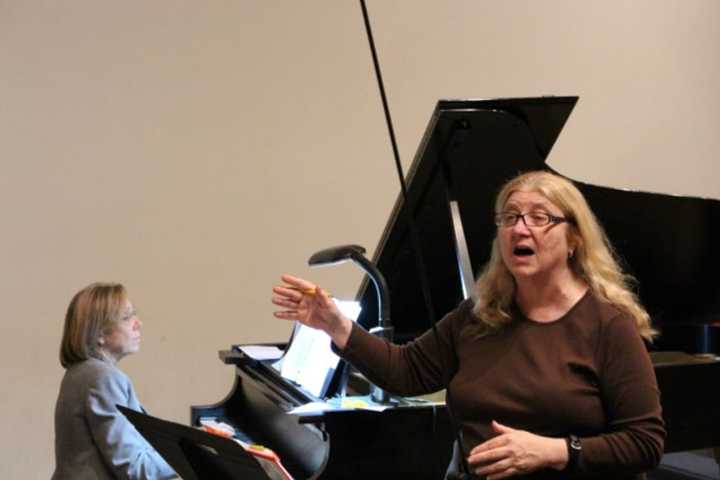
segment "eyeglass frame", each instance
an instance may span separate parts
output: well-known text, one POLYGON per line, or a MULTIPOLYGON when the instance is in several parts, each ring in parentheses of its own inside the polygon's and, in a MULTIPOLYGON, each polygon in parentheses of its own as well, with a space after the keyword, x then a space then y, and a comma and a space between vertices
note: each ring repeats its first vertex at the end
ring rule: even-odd
POLYGON ((138 315, 138 313, 136 309, 132 307, 132 310, 124 312, 120 318, 120 321, 127 321, 138 315))
POLYGON ((518 213, 501 212, 495 214, 494 219, 495 225, 498 227, 507 228, 514 227, 521 218, 524 225, 529 228, 536 227, 543 227, 563 223, 567 223, 575 225, 575 220, 571 218, 557 216, 546 212, 534 211, 536 212, 518 213), (532 214, 541 215, 547 217, 547 222, 540 225, 528 224, 525 217, 532 214), (503 216, 510 216, 511 214, 516 219, 510 224, 504 224, 498 221, 503 216))

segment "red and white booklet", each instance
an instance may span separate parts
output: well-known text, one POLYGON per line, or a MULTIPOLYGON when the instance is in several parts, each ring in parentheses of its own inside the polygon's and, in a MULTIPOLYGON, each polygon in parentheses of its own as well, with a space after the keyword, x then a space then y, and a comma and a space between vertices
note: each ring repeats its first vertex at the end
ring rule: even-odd
POLYGON ((245 450, 256 458, 265 472, 266 472, 271 480, 293 480, 293 478, 287 470, 283 466, 278 455, 272 450, 260 445, 248 444, 239 440, 235 439, 245 450))
POLYGON ((202 429, 210 433, 232 439, 243 447, 245 451, 252 455, 258 462, 271 480, 293 480, 293 478, 287 470, 283 466, 278 455, 272 450, 261 445, 247 443, 234 438, 235 431, 233 427, 222 422, 217 422, 213 420, 201 420, 202 429))

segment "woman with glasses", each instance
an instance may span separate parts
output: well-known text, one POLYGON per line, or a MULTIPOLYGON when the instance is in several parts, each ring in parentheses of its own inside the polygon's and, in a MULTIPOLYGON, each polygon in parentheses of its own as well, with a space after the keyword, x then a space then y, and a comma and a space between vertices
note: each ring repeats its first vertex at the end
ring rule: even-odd
POLYGON ((56 467, 52 480, 140 479, 147 480, 176 478, 175 472, 137 431, 115 405, 120 405, 143 412, 130 380, 116 365, 122 358, 139 350, 141 322, 128 298, 124 286, 112 283, 95 283, 83 289, 74 296, 67 310, 60 350, 60 363, 66 370, 61 385, 55 412, 55 445, 56 467))
POLYGON ((567 180, 547 172, 528 172, 509 181, 501 190, 494 205, 497 230, 490 259, 477 280, 474 295, 438 322, 439 343, 430 331, 405 346, 392 345, 372 335, 341 315, 325 291, 304 279, 283 275, 284 286, 274 287, 273 303, 285 309, 274 313, 278 318, 296 320, 329 333, 340 354, 380 387, 400 395, 418 395, 446 388, 453 401, 453 413, 460 427, 464 450, 456 459, 464 458, 472 474, 494 480, 523 474, 523 478, 596 478, 635 479, 656 466, 662 456, 665 433, 656 378, 643 340, 650 341, 654 335, 649 318, 630 288, 632 279, 621 271, 607 238, 579 190, 567 180))

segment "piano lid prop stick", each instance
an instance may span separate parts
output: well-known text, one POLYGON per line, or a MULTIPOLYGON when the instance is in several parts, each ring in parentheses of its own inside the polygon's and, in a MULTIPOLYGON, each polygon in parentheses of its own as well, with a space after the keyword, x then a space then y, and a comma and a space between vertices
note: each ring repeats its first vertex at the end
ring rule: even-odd
MULTIPOLYGON (((396 170, 399 179, 403 201, 403 209, 408 205, 408 193, 398 149, 384 85, 365 0, 360 0, 360 4, 374 68, 378 85, 395 162, 396 170)), ((408 224, 422 291, 426 309, 428 313, 434 338, 439 343, 441 342, 436 328, 437 318, 431 296, 426 265, 421 250, 418 230, 412 213, 407 213, 408 224)), ((470 473, 465 456, 469 453, 465 448, 459 427, 453 414, 452 401, 449 387, 446 391, 446 401, 448 417, 455 433, 456 441, 461 451, 461 460, 460 465, 463 475, 469 479, 470 473)))

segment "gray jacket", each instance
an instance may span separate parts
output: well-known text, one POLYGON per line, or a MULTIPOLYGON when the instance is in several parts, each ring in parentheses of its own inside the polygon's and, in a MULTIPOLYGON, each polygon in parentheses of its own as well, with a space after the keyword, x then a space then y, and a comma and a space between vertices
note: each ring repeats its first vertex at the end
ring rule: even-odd
POLYGON ((67 369, 62 381, 55 411, 55 445, 56 467, 52 480, 103 480, 107 479, 138 480, 162 480, 176 477, 174 471, 122 414, 117 410, 116 405, 122 405, 138 411, 144 411, 137 398, 130 379, 112 363, 95 359, 90 359, 74 365, 67 369))

